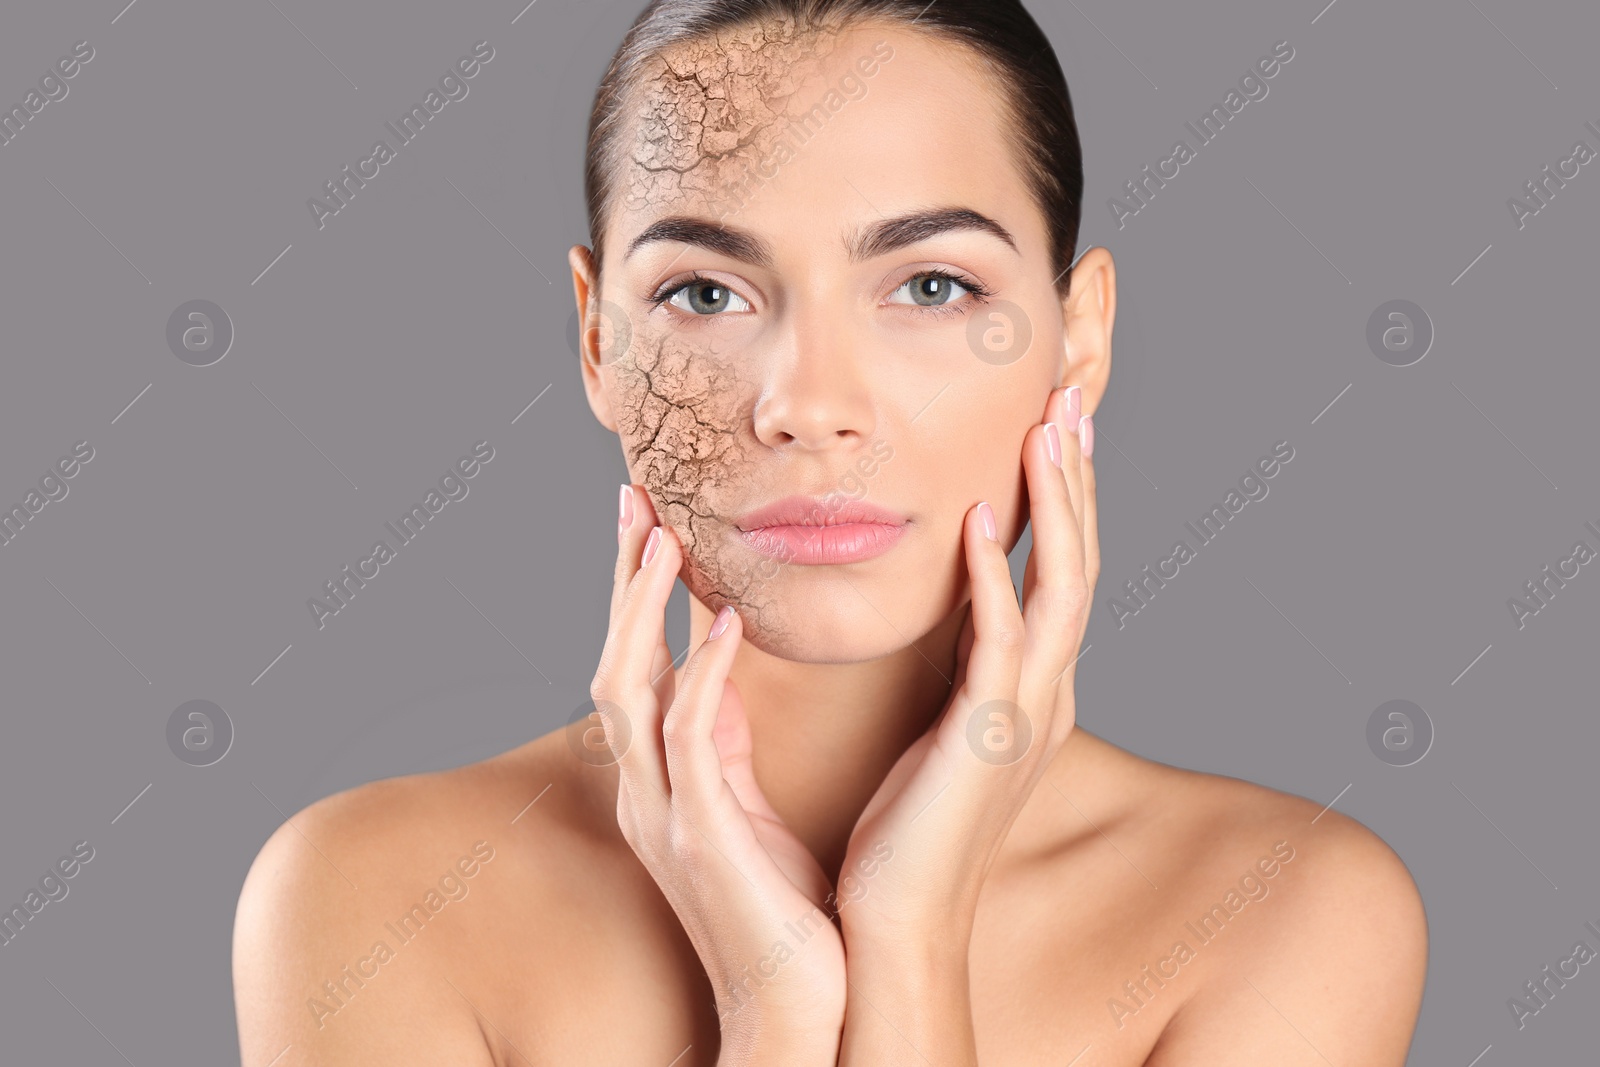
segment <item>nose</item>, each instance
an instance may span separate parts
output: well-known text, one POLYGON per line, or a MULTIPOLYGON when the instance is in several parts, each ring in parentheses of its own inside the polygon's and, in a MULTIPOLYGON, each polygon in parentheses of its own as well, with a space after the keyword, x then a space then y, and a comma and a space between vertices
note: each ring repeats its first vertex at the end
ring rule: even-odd
POLYGON ((855 448, 872 437, 875 427, 875 405, 863 369, 861 335, 857 325, 825 312, 797 324, 790 343, 775 355, 772 373, 753 414, 753 428, 758 439, 770 448, 815 451, 855 448))

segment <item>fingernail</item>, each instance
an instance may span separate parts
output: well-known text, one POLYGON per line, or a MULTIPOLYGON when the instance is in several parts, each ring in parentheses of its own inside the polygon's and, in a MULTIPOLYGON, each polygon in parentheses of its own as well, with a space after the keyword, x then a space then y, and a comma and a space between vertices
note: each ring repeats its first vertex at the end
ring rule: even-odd
POLYGON ((990 505, 986 502, 981 502, 978 509, 986 535, 991 541, 997 540, 997 530, 994 516, 990 505))
POLYGON ((648 566, 656 555, 662 538, 662 527, 656 525, 647 540, 642 559, 642 566, 648 566))
POLYGON ((1070 432, 1077 432, 1081 411, 1081 390, 1079 386, 1074 385, 1068 387, 1066 393, 1066 412, 1065 421, 1066 429, 1070 432))
POLYGON ((1081 445, 1081 451, 1084 456, 1090 456, 1093 450, 1094 436, 1092 418, 1085 415, 1081 420, 1078 431, 1081 445))
POLYGON ((618 537, 619 543, 622 538, 624 532, 631 527, 634 518, 633 497, 631 485, 623 484, 620 489, 619 504, 618 537))
POLYGON ((710 630, 708 639, 714 639, 718 637, 725 631, 735 612, 733 605, 724 605, 719 611, 710 630))
POLYGON ((1046 422, 1044 432, 1048 455, 1052 463, 1059 468, 1062 466, 1062 454, 1059 433, 1056 426, 1053 422, 1046 422))

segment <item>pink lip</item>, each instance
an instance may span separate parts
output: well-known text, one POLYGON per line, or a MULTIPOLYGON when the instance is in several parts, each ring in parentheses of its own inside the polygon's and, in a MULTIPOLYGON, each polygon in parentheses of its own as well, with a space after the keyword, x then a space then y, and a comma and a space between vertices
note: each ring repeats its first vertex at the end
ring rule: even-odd
POLYGON ((908 519, 894 512, 859 501, 844 501, 831 505, 819 499, 805 496, 790 496, 745 515, 738 523, 740 538, 754 550, 784 562, 814 565, 855 563, 871 559, 890 550, 903 534, 908 519))

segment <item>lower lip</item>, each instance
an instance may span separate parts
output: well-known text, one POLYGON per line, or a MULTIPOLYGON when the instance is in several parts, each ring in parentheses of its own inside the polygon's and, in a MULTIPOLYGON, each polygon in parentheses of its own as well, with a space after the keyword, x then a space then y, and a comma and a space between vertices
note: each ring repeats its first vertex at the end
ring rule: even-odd
POLYGON ((739 533, 745 543, 762 554, 783 562, 810 565, 845 564, 865 561, 883 554, 895 545, 905 530, 905 526, 885 523, 847 523, 834 525, 788 525, 763 527, 739 533))

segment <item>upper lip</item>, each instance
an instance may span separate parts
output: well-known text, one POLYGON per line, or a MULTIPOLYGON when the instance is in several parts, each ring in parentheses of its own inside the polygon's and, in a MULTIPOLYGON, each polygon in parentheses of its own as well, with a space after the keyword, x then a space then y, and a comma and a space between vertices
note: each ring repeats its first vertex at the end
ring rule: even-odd
POLYGON ((907 521, 905 516, 863 501, 846 500, 829 502, 823 498, 793 494, 747 513, 738 520, 738 527, 745 532, 765 527, 786 526, 823 526, 864 523, 870 523, 899 526, 907 521))

